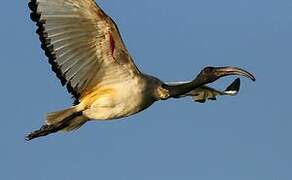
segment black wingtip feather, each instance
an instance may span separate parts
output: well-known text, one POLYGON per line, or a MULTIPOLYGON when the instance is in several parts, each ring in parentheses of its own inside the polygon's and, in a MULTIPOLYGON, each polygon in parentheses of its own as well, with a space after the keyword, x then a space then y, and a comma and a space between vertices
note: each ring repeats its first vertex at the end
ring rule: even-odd
POLYGON ((36 4, 35 0, 32 0, 32 1, 28 3, 28 6, 31 11, 36 12, 37 10, 37 6, 34 5, 36 4))
POLYGON ((202 99, 200 100, 195 100, 196 102, 201 103, 205 103, 206 101, 206 99, 202 99))
POLYGON ((40 19, 42 15, 37 12, 38 7, 38 3, 37 0, 31 0, 28 4, 29 9, 32 11, 30 15, 31 20, 35 22, 38 28, 37 28, 36 32, 39 36, 39 40, 41 41, 41 48, 45 51, 45 55, 47 56, 52 67, 52 69, 56 74, 56 75, 60 80, 62 85, 64 86, 66 85, 68 92, 72 94, 75 99, 75 104, 79 102, 78 99, 80 96, 68 82, 67 84, 67 81, 64 76, 55 60, 56 60, 56 55, 54 51, 54 47, 51 43, 50 39, 49 39, 44 27, 45 21, 40 19))
POLYGON ((238 78, 234 80, 232 84, 227 87, 225 91, 237 91, 237 93, 240 89, 240 78, 238 78))
POLYGON ((212 98, 208 98, 208 100, 213 100, 214 101, 218 99, 215 97, 210 97, 212 98))

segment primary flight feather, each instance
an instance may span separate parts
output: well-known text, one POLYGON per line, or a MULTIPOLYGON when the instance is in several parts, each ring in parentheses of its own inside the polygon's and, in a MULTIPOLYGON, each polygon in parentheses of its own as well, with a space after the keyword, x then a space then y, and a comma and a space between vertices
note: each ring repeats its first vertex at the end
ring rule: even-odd
POLYGON ((234 95, 238 92, 240 83, 239 79, 235 80, 225 91, 219 91, 205 85, 213 82, 222 77, 230 75, 240 75, 255 80, 254 76, 250 73, 242 69, 235 67, 205 67, 194 80, 187 82, 165 83, 155 77, 142 73, 135 65, 122 39, 117 26, 111 18, 98 6, 94 0, 31 0, 28 5, 32 12, 31 19, 36 22, 37 29, 43 49, 48 58, 53 70, 75 99, 74 105, 70 108, 56 112, 48 113, 46 119, 45 124, 38 130, 31 133, 27 136, 28 140, 60 131, 69 131, 77 129, 88 121, 93 119, 100 120, 108 120, 126 117, 139 112, 152 105, 155 101, 190 96, 195 100, 199 102, 204 102, 208 99, 214 99, 219 95, 234 95))

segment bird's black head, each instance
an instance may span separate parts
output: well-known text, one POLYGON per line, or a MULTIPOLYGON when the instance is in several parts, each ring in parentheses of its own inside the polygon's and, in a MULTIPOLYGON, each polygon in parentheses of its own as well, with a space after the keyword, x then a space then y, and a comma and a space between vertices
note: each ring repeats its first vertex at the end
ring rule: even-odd
POLYGON ((202 85, 205 84, 211 83, 222 77, 231 75, 235 75, 244 76, 249 78, 254 81, 255 81, 255 77, 250 73, 242 69, 235 67, 212 67, 208 66, 210 67, 205 67, 199 74, 194 81, 202 83, 202 85))

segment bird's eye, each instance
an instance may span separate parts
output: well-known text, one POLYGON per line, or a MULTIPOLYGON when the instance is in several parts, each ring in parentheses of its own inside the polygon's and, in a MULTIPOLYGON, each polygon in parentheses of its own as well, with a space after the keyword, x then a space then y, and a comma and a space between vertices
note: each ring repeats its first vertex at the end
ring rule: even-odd
POLYGON ((209 67, 205 67, 204 70, 205 73, 208 73, 213 71, 214 67, 213 67, 207 66, 209 67))

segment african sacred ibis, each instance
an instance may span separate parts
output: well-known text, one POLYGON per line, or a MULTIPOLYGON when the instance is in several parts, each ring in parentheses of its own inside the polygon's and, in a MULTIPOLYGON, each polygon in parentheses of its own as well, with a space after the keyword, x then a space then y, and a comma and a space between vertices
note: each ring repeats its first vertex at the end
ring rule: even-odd
POLYGON ((213 82, 222 77, 232 75, 239 75, 248 77, 254 81, 255 77, 250 73, 242 69, 235 67, 206 67, 197 75, 195 79, 189 82, 166 83, 155 77, 142 73, 135 65, 123 42, 117 26, 111 18, 98 6, 94 0, 30 0, 29 7, 32 11, 31 15, 31 19, 36 22, 37 29, 43 49, 48 57, 53 70, 76 100, 73 107, 63 110, 47 114, 45 124, 40 129, 29 134, 26 138, 29 140, 59 131, 69 131, 77 129, 88 121, 93 119, 100 120, 111 120, 129 116, 139 112, 147 108, 156 101, 190 96, 195 100, 199 102, 203 102, 207 99, 214 99, 219 95, 234 95, 238 92, 240 84, 240 80, 236 79, 226 90, 221 92, 205 85, 213 82))

